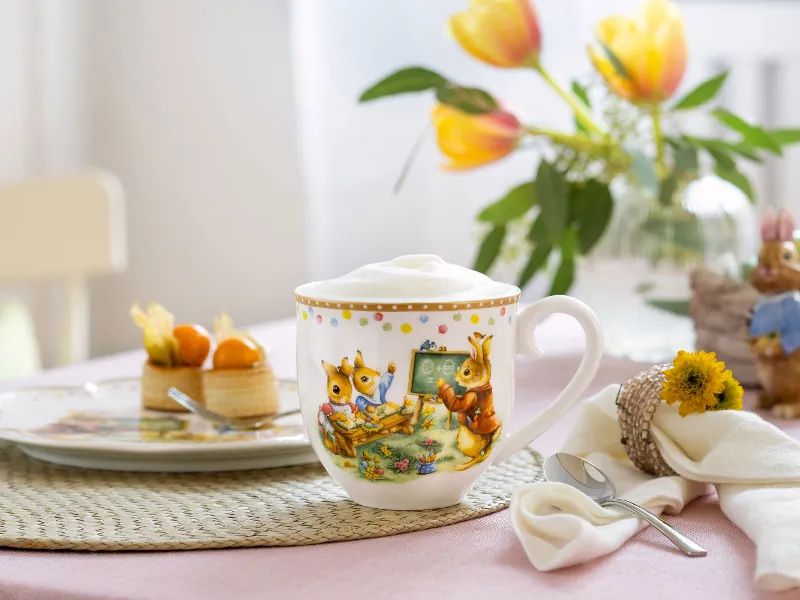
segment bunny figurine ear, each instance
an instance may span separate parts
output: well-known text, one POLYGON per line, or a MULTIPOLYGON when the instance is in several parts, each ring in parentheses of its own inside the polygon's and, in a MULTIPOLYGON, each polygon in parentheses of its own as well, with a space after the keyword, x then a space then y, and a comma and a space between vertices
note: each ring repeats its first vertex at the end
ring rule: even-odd
POLYGON ((779 224, 778 219, 774 212, 771 208, 767 208, 762 219, 761 230, 762 242, 777 241, 779 234, 779 224))
POLYGON ((781 211, 778 217, 778 239, 781 241, 792 241, 794 236, 794 231, 795 227, 793 218, 789 212, 784 207, 781 211))

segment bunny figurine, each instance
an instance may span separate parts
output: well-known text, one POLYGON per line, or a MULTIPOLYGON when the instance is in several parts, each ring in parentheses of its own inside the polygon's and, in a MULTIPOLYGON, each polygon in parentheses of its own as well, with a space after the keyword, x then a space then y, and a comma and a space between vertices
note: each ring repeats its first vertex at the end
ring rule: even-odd
POLYGON ((757 359, 757 371, 764 391, 759 400, 760 408, 771 408, 773 415, 780 418, 800 418, 800 257, 793 241, 794 223, 790 214, 784 209, 776 216, 771 210, 765 214, 761 227, 762 245, 759 255, 759 264, 750 274, 750 284, 763 295, 754 308, 749 327, 750 345, 757 359))

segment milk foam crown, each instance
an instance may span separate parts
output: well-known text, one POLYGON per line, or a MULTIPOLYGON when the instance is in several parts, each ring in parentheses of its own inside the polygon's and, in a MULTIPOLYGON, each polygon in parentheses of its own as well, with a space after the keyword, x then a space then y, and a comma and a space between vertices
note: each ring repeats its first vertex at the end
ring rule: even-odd
POLYGON ((479 300, 501 298, 518 294, 519 290, 515 286, 494 281, 487 276, 464 267, 448 263, 437 255, 405 255, 389 261, 366 265, 338 278, 306 284, 296 290, 297 294, 311 298, 348 301, 445 301, 479 300))

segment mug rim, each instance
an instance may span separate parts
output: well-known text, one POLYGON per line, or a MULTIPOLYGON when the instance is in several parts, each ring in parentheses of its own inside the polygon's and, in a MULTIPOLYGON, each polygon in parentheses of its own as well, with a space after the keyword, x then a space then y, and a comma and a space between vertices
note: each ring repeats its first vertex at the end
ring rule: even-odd
POLYGON ((418 312, 423 311, 442 312, 469 309, 484 309, 503 306, 514 305, 519 301, 521 291, 515 286, 508 284, 509 289, 515 290, 514 294, 495 297, 472 299, 450 299, 443 298, 428 300, 391 299, 366 301, 355 299, 308 297, 297 292, 305 286, 300 286, 295 292, 296 303, 316 308, 346 309, 360 311, 418 312))

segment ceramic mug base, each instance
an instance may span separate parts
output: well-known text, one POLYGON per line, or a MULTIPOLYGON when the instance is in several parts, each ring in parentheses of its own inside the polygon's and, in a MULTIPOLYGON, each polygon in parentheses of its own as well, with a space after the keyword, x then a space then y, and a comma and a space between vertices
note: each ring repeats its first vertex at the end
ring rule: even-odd
POLYGON ((466 492, 454 495, 452 490, 439 490, 432 492, 414 498, 400 492, 391 498, 382 497, 377 498, 359 494, 349 493, 350 499, 357 504, 370 508, 382 510, 428 510, 444 508, 460 504, 466 496, 466 492))

